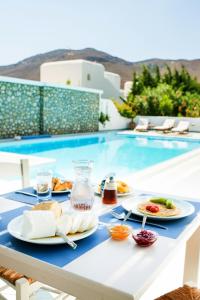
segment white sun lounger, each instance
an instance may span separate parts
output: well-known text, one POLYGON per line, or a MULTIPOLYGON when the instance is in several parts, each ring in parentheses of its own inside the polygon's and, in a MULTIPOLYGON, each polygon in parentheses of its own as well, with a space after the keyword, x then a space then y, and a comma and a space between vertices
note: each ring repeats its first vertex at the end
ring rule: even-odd
POLYGON ((163 131, 172 129, 174 127, 175 121, 174 119, 165 119, 165 120, 161 126, 156 126, 152 129, 163 131))
POLYGON ((190 124, 190 122, 188 121, 180 121, 176 127, 171 130, 173 132, 184 133, 188 132, 190 124))
POLYGON ((149 120, 145 118, 140 118, 138 124, 135 128, 136 131, 147 131, 149 126, 149 120))

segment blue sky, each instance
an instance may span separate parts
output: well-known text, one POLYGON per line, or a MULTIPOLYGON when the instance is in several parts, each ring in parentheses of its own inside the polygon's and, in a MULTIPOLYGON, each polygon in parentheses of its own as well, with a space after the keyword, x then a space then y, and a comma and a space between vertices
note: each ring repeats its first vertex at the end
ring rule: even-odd
POLYGON ((200 0, 97 0, 4 0, 0 0, 0 65, 6 65, 36 54, 61 48, 81 49, 87 47, 92 47, 109 53, 131 61, 136 61, 154 57, 175 59, 182 58, 192 59, 200 57, 200 0))

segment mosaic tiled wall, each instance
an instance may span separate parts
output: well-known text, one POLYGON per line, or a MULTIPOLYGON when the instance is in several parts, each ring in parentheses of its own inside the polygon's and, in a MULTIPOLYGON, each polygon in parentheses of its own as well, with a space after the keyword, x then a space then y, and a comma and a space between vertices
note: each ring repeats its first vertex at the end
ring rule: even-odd
POLYGON ((38 86, 37 86, 7 82, 0 81, 0 138, 11 137, 18 135, 24 135, 39 134, 40 130, 40 90, 38 86))
POLYGON ((48 132, 52 134, 58 134, 66 133, 79 132, 98 131, 99 105, 99 95, 94 93, 88 93, 76 90, 70 90, 62 88, 44 87, 42 88, 43 110, 44 115, 43 120, 43 126, 44 132, 48 132))
POLYGON ((98 131, 99 103, 99 94, 91 92, 83 91, 73 89, 56 87, 45 85, 47 84, 42 85, 39 83, 27 83, 23 80, 21 84, 19 80, 10 82, 0 79, 0 138, 14 137, 16 135, 34 135, 46 133, 53 134, 60 134, 78 132, 83 132, 98 131))

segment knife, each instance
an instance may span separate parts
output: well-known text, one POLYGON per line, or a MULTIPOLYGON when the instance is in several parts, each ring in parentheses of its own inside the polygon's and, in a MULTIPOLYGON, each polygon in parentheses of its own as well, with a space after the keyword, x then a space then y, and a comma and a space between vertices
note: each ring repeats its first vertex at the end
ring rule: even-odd
MULTIPOLYGON (((148 225, 163 229, 167 230, 168 228, 165 226, 155 223, 147 221, 145 224, 148 225)), ((142 223, 142 220, 140 220, 128 217, 130 218, 126 219, 129 221, 137 222, 138 223, 142 223)))
POLYGON ((22 191, 15 191, 16 194, 22 194, 28 196, 36 197, 37 199, 37 195, 35 194, 22 191))

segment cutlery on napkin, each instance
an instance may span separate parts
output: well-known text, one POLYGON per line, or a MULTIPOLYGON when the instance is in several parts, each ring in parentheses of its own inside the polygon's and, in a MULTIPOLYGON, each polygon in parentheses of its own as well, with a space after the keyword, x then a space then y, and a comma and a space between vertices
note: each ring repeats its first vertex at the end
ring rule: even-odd
MULTIPOLYGON (((116 219, 123 220, 123 222, 126 215, 123 211, 123 213, 118 213, 113 210, 111 212, 112 216, 116 218, 116 219)), ((155 223, 150 221, 146 221, 145 224, 159 228, 166 230, 169 228, 160 224, 155 223)), ((132 221, 138 223, 142 223, 142 220, 137 219, 135 218, 129 217, 125 220, 130 221, 132 221)))
POLYGON ((62 215, 64 216, 61 216, 57 223, 56 230, 56 235, 62 237, 65 242, 74 249, 76 249, 77 245, 77 244, 72 241, 68 238, 66 234, 68 233, 71 227, 72 221, 70 217, 71 216, 66 215, 62 215))

